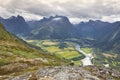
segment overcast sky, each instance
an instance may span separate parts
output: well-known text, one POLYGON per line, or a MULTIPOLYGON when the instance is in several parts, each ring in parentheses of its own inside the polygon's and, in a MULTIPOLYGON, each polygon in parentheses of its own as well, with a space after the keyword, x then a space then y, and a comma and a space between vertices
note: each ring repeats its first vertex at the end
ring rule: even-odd
POLYGON ((101 20, 113 22, 114 21, 120 21, 120 0, 0 0, 0 16, 5 18, 9 17, 13 15, 18 15, 18 14, 22 16, 27 20, 31 20, 33 19, 37 20, 42 18, 44 16, 48 16, 46 17, 53 15, 61 15, 69 17, 70 21, 74 23, 81 21, 85 21, 91 19, 95 19, 93 20, 99 19, 101 20))

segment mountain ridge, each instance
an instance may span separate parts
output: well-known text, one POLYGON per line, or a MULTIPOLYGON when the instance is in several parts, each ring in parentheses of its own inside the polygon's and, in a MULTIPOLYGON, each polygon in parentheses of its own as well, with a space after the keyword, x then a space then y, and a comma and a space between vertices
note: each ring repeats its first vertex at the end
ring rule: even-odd
POLYGON ((51 16, 47 18, 45 16, 43 19, 36 21, 32 21, 26 22, 23 17, 18 15, 17 17, 13 16, 11 18, 5 19, 1 18, 0 21, 6 25, 7 25, 10 21, 10 24, 16 26, 14 27, 16 28, 12 31, 7 27, 6 27, 8 31, 19 36, 23 36, 28 39, 67 39, 71 38, 82 39, 91 39, 95 40, 94 43, 90 43, 95 45, 95 47, 97 47, 106 50, 104 49, 108 50, 112 49, 115 44, 117 45, 116 42, 119 42, 119 35, 116 34, 119 34, 119 27, 120 21, 115 22, 113 23, 105 22, 98 20, 90 20, 87 22, 80 22, 79 24, 75 25, 72 24, 66 16, 61 16, 55 15, 57 16, 51 16), (21 28, 21 26, 17 26, 12 23, 17 20, 19 21, 16 22, 20 24, 17 25, 21 25, 22 23, 26 24, 26 26, 21 28), (16 27, 20 27, 22 30, 19 32, 17 32, 16 29, 19 31, 20 29, 16 27), (107 47, 111 47, 109 49, 105 48, 107 47), (110 44, 109 46, 107 45, 110 44), (18 19, 19 17, 19 20, 18 19), (8 20, 8 23, 7 22, 8 20), (113 41, 110 41, 111 40, 113 41))
POLYGON ((28 33, 30 31, 30 27, 29 26, 26 22, 24 18, 22 16, 18 15, 19 16, 12 16, 6 19, 2 18, 0 18, 0 23, 1 21, 2 25, 3 23, 6 29, 7 30, 12 33, 15 34, 17 34, 24 35, 28 33), (27 33, 26 33, 26 32, 27 32, 27 33))
POLYGON ((34 22, 33 25, 36 24, 38 24, 37 28, 32 30, 32 34, 30 35, 33 35, 33 38, 37 38, 40 39, 39 37, 40 35, 42 39, 43 36, 43 39, 48 38, 62 39, 71 37, 72 34, 71 33, 73 29, 73 25, 69 22, 68 18, 63 16, 56 16, 54 17, 52 16, 48 18, 44 18, 37 22, 34 22))

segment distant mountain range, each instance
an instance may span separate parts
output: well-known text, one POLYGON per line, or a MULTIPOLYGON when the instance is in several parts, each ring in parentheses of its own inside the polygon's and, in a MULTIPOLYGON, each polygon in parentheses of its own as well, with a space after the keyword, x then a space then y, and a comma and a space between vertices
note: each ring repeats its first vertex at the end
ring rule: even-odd
POLYGON ((8 31, 14 34, 25 35, 30 32, 30 28, 28 24, 27 24, 22 16, 18 15, 17 17, 13 16, 7 19, 1 18, 0 16, 0 21, 5 27, 8 31))
POLYGON ((120 22, 116 22, 112 23, 100 21, 101 20, 95 20, 97 21, 90 20, 87 22, 81 22, 78 24, 74 25, 71 23, 70 22, 68 18, 64 16, 57 16, 59 15, 49 17, 49 18, 44 17, 43 19, 36 21, 30 21, 26 22, 23 17, 18 15, 17 17, 13 16, 7 19, 0 18, 0 22, 2 22, 7 30, 12 33, 18 35, 26 37, 28 39, 63 39, 61 40, 73 38, 80 39, 94 40, 92 44, 94 44, 95 47, 98 47, 107 50, 113 49, 117 51, 120 47, 119 48, 120 38, 120 22))
POLYGON ((32 21, 28 22, 29 26, 30 26, 34 29, 31 31, 31 35, 33 35, 29 38, 34 39, 62 39, 71 38, 73 36, 73 32, 74 28, 72 24, 70 22, 68 18, 64 16, 56 16, 54 17, 52 16, 48 18, 44 18, 39 21, 32 21))
POLYGON ((116 51, 120 49, 116 49, 116 47, 119 48, 120 48, 120 47, 117 46, 119 46, 120 42, 119 44, 120 40, 120 22, 116 22, 112 23, 100 21, 101 20, 97 20, 95 21, 91 20, 87 22, 82 22, 76 25, 76 30, 77 34, 79 34, 77 38, 82 38, 94 40, 94 43, 92 43, 96 46, 94 47, 98 47, 101 48, 105 50, 109 50, 114 49, 114 51, 118 52, 120 51, 116 51))

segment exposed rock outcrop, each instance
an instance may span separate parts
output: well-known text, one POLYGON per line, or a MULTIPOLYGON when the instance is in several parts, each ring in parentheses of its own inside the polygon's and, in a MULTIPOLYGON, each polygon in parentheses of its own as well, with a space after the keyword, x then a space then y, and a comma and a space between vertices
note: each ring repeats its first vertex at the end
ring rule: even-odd
POLYGON ((69 66, 61 66, 59 67, 48 67, 40 69, 37 71, 30 73, 24 75, 9 79, 10 80, 114 80, 118 79, 119 80, 120 78, 120 73, 116 71, 108 69, 101 69, 94 66, 81 67, 69 66))

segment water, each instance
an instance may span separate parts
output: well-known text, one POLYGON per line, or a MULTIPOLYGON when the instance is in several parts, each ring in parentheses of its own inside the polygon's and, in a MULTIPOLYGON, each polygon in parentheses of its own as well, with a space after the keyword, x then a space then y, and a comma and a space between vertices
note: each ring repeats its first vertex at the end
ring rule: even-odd
POLYGON ((83 66, 93 65, 92 62, 93 57, 94 58, 92 54, 93 53, 90 53, 88 54, 81 50, 79 45, 76 45, 75 48, 78 52, 83 54, 85 57, 85 58, 81 60, 83 64, 83 66))

